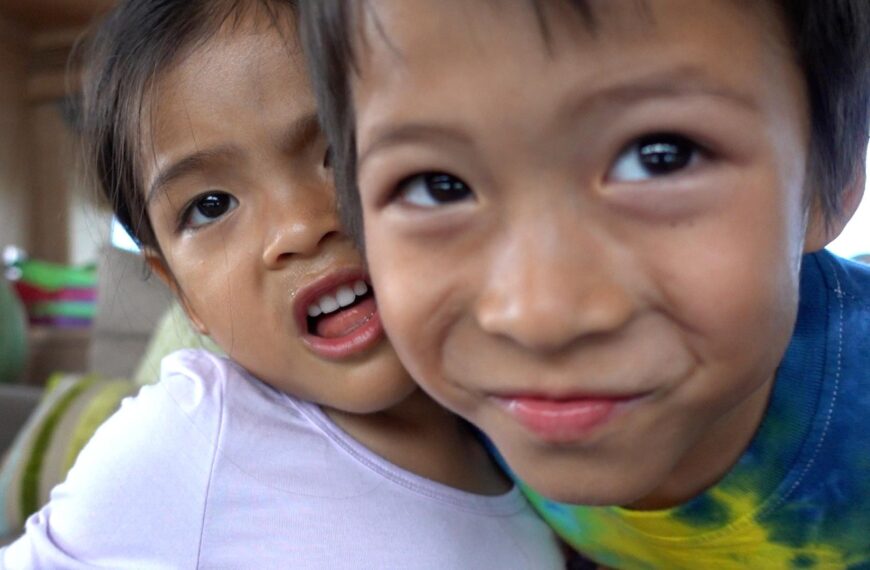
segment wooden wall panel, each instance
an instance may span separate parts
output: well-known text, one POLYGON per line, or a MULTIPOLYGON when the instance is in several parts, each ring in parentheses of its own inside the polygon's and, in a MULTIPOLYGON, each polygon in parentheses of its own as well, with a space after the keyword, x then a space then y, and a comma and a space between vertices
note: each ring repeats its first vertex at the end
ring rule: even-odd
POLYGON ((30 170, 30 132, 29 128, 30 110, 26 97, 28 53, 25 33, 15 25, 0 18, 0 249, 6 245, 29 246, 30 196, 29 174, 30 170))

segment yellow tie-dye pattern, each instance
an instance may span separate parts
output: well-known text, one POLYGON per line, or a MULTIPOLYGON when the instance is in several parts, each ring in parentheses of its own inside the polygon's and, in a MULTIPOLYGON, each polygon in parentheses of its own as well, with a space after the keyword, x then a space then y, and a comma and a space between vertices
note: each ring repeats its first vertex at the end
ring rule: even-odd
MULTIPOLYGON (((827 545, 813 544, 795 547, 772 540, 769 529, 752 516, 761 509, 757 498, 747 494, 729 494, 715 488, 710 491, 710 497, 725 507, 728 513, 733 513, 732 521, 710 532, 676 516, 676 511, 634 511, 616 508, 572 508, 573 515, 585 531, 582 536, 571 536, 569 532, 563 537, 578 549, 605 564, 621 570, 645 570, 650 569, 691 570, 711 568, 718 570, 744 570, 748 568, 764 570, 787 570, 798 568, 833 570, 845 569, 848 565, 840 553, 827 545)), ((557 519, 553 519, 556 529, 561 530, 557 519)))

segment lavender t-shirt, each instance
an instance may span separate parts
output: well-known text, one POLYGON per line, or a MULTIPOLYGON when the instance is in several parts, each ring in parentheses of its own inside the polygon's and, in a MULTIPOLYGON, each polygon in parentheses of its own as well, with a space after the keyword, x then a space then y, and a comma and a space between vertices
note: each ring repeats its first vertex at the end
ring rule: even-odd
POLYGON ((27 521, 25 536, 0 553, 3 566, 11 569, 66 568, 169 568, 484 569, 535 569, 564 568, 563 558, 553 534, 531 511, 517 489, 496 497, 474 495, 422 478, 391 464, 346 435, 315 405, 296 400, 257 381, 230 361, 199 351, 182 351, 164 359, 160 384, 143 388, 138 396, 127 400, 84 449, 65 482, 53 490, 49 504, 27 521))

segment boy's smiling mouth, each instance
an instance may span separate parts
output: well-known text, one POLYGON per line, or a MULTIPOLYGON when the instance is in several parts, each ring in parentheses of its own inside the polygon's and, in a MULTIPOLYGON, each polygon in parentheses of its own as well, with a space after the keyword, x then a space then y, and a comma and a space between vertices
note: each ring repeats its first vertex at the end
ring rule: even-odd
POLYGON ((644 397, 643 395, 628 397, 588 396, 554 399, 538 395, 515 395, 504 397, 493 397, 495 404, 526 429, 545 442, 553 444, 575 442, 587 438, 621 412, 644 397))
POLYGON ((298 328, 307 347, 319 356, 330 359, 341 359, 358 354, 377 344, 384 336, 374 296, 364 274, 358 270, 345 270, 329 274, 302 289, 297 297, 294 308, 298 328))

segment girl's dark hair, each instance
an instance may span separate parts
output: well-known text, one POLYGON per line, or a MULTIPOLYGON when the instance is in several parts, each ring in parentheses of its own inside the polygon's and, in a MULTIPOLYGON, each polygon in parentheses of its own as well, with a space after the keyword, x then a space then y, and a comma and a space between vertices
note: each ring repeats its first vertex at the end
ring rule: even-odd
POLYGON ((144 133, 150 119, 147 112, 156 80, 181 59, 208 40, 224 25, 237 23, 253 9, 263 9, 276 22, 281 8, 296 9, 294 0, 121 0, 84 43, 83 50, 86 66, 81 114, 86 169, 111 205, 117 218, 139 245, 148 247, 159 253, 160 249, 147 215, 141 162, 146 152, 144 133))
MULTIPOLYGON (((870 129, 870 2, 866 0, 767 0, 774 3, 787 28, 795 56, 803 72, 811 109, 811 132, 809 178, 818 190, 810 199, 818 203, 829 220, 841 211, 843 194, 850 185, 862 179, 870 129)), ((301 32, 313 78, 324 129, 332 145, 333 161, 342 220, 359 245, 363 246, 362 213, 356 182, 356 157, 355 122, 351 89, 352 73, 359 73, 355 64, 354 39, 359 37, 358 20, 366 0, 316 0, 300 5, 301 32)), ((589 0, 561 0, 577 8, 589 26, 595 27, 594 3, 589 0)), ((529 0, 546 35, 543 10, 547 0, 529 0)))

